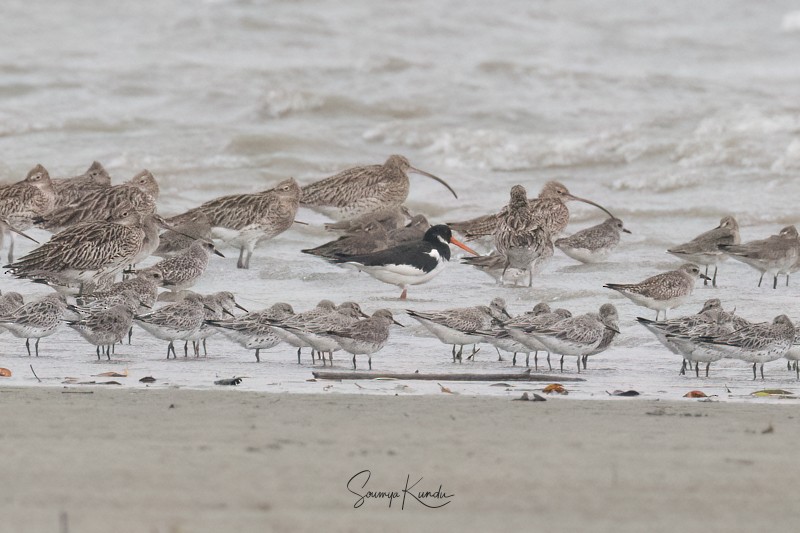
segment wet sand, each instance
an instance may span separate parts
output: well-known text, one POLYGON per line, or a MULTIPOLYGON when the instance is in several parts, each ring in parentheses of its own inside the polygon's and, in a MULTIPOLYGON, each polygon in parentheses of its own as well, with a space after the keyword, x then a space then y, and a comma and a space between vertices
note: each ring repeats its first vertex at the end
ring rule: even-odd
POLYGON ((747 531, 788 526, 800 519, 800 511, 792 503, 797 480, 796 451, 800 439, 797 405, 622 399, 594 402, 551 397, 546 403, 441 394, 436 396, 296 395, 236 391, 110 390, 104 388, 0 388, 0 401, 5 409, 0 433, 3 485, 0 485, 0 531, 143 532, 481 530, 578 531, 747 531), (449 497, 423 499, 442 508, 428 509, 407 495, 403 509, 402 488, 424 478, 412 491, 441 491, 449 497), (399 492, 399 499, 367 499, 355 509, 359 497, 348 490, 348 481, 364 469, 372 472, 364 489, 365 472, 350 482, 350 489, 362 495, 369 491, 399 492))

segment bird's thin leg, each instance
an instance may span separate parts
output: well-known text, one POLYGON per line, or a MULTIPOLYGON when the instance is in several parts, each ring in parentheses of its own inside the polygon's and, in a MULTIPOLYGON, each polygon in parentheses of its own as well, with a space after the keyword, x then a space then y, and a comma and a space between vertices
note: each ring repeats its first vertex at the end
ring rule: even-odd
POLYGON ((696 362, 695 365, 696 377, 699 377, 699 362, 696 362))
POLYGON ((762 382, 765 378, 764 377, 763 367, 764 369, 764 365, 763 362, 760 366, 760 372, 762 380, 762 382))
POLYGON ((258 362, 260 362, 260 348, 256 348, 255 355, 257 363, 258 362))
POLYGON ((552 367, 550 359, 550 353, 548 350, 547 355, 547 359, 549 370, 550 371, 552 371, 552 367))
POLYGON ((371 356, 368 356, 368 360, 369 370, 371 370, 371 356))
POLYGON ((563 367, 564 355, 562 355, 560 361, 560 370, 563 374, 563 367))
POLYGON ((13 232, 9 231, 8 233, 9 237, 8 261, 8 262, 13 264, 14 260, 14 248, 15 240, 13 232))
POLYGON ((717 276, 718 266, 715 265, 714 275, 713 278, 712 283, 712 287, 716 287, 716 280, 717 276))
POLYGON ((757 375, 756 372, 756 363, 753 363, 753 374, 754 376, 753 380, 756 380, 757 375))
POLYGON ((110 361, 111 360, 109 351, 109 347, 107 345, 106 350, 107 359, 110 361))
POLYGON ((26 343, 25 343, 27 351, 29 358, 31 355, 30 347, 29 343, 29 339, 27 338, 26 338, 26 343))
POLYGON ((301 364, 301 348, 298 347, 297 354, 298 365, 299 364, 301 364))
POLYGON ((791 361, 787 360, 787 370, 790 371, 791 371, 792 367, 791 366, 791 361))
POLYGON ((779 275, 775 274, 773 284, 773 289, 776 289, 777 287, 777 280, 778 276, 779 275))
POLYGON ((583 363, 583 369, 585 370, 587 369, 588 355, 584 355, 582 359, 583 363))
POLYGON ((131 344, 132 335, 133 327, 131 326, 128 333, 128 337, 129 345, 131 344))
POLYGON ((535 370, 538 372, 538 350, 535 350, 534 355, 535 370))
POLYGON ((513 355, 512 360, 512 366, 516 366, 516 351, 513 355))
POLYGON ((463 345, 460 345, 459 350, 457 354, 457 358, 459 361, 459 363, 463 363, 462 355, 463 353, 463 345))
POLYGON ((353 368, 355 371, 356 367, 356 357, 354 353, 353 358, 353 368))
POLYGON ((704 286, 707 286, 708 282, 708 265, 706 265, 705 270, 705 276, 706 276, 703 281, 704 281, 704 286))
POLYGON ((682 361, 682 365, 679 375, 685 375, 686 365, 686 359, 683 359, 682 361))
POLYGON ((40 338, 37 338, 36 342, 35 343, 35 354, 37 358, 39 355, 39 351, 38 349, 40 338))
POLYGON ((499 348, 495 347, 498 355, 498 361, 502 361, 503 360, 500 352, 499 348))
POLYGON ((762 287, 761 286, 763 280, 764 274, 763 271, 759 280, 758 287, 762 287))
POLYGON ((456 361, 456 345, 454 344, 452 348, 452 352, 453 362, 454 364, 456 361))
POLYGON ((206 340, 204 337, 203 342, 203 347, 204 357, 207 357, 207 349, 206 340))
POLYGON ((577 365, 578 373, 582 372, 581 371, 581 362, 582 358, 583 357, 579 356, 577 358, 577 365))
POLYGON ((401 293, 400 300, 406 300, 407 298, 407 288, 405 287, 403 287, 403 289, 401 293))
POLYGON ((188 341, 189 340, 185 341, 184 348, 185 357, 188 357, 188 341))
POLYGON ((241 246, 237 264, 237 268, 242 269, 246 268, 244 265, 244 256, 245 248, 241 246))
POLYGON ((705 376, 708 377, 709 373, 710 363, 709 361, 706 366, 705 372, 705 376))
POLYGON ((97 346, 96 347, 96 351, 97 359, 100 360, 100 349, 99 345, 97 346))

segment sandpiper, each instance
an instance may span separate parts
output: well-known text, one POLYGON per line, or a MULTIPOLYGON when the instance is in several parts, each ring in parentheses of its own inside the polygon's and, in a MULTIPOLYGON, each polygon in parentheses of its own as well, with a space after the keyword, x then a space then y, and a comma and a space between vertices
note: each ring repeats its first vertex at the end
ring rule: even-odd
POLYGON ((162 260, 147 268, 136 272, 148 272, 159 271, 162 276, 162 285, 174 292, 184 290, 193 286, 206 270, 210 256, 214 254, 224 257, 214 246, 211 241, 204 240, 194 242, 189 248, 182 253, 162 260))
POLYGON ((24 298, 20 293, 14 292, 7 292, 0 295, 0 316, 8 315, 23 305, 24 305, 24 298))
POLYGON ((379 251, 389 247, 389 235, 385 227, 378 222, 372 222, 363 226, 363 229, 356 230, 335 240, 323 244, 314 248, 301 250, 302 253, 313 255, 329 259, 335 258, 341 255, 357 255, 379 251))
POLYGON ((431 226, 428 220, 424 215, 419 214, 413 216, 409 222, 405 225, 388 231, 388 236, 389 240, 392 245, 402 244, 408 242, 412 242, 420 240, 431 226))
POLYGON ((199 330, 205 319, 205 307, 202 296, 194 293, 189 293, 180 301, 160 308, 152 312, 134 317, 134 322, 156 338, 169 341, 167 352, 168 360, 171 352, 176 359, 174 344, 175 340, 186 340, 199 330))
POLYGON ((38 348, 40 339, 54 334, 59 326, 66 308, 65 298, 59 294, 51 294, 38 300, 25 304, 10 312, 0 317, 0 325, 17 337, 26 339, 25 345, 29 356, 31 356, 30 339, 35 337, 35 356, 39 356, 38 348))
POLYGON ((55 204, 56 196, 48 171, 40 164, 31 169, 24 180, 13 184, 0 187, 0 218, 2 222, 0 226, 0 247, 5 237, 9 237, 8 262, 14 262, 14 233, 18 233, 32 227, 35 219, 52 210, 55 204))
POLYGON ((258 193, 224 196, 207 202, 183 214, 167 219, 174 227, 204 219, 209 220, 212 236, 240 249, 237 268, 248 269, 251 257, 255 248, 259 243, 273 238, 288 229, 293 224, 298 207, 301 191, 295 180, 291 178, 278 183, 274 188, 258 193))
POLYGON ((686 302, 693 292, 696 278, 708 279, 701 271, 697 265, 686 263, 677 269, 650 277, 639 283, 633 284, 621 284, 609 283, 603 287, 616 290, 636 304, 657 311, 656 321, 663 310, 666 320, 666 311, 677 307, 686 302))
MULTIPOLYGON (((572 316, 571 312, 562 308, 552 310, 547 303, 538 303, 531 312, 514 318, 502 325, 511 338, 524 345, 534 352, 535 369, 538 370, 538 351, 546 351, 548 366, 551 371, 552 369, 550 362, 550 350, 535 337, 536 332, 546 330, 553 325, 572 316)), ((526 366, 529 366, 529 359, 526 355, 526 366)))
POLYGON ((796 331, 795 339, 791 347, 787 352, 785 356, 787 360, 787 366, 789 370, 792 370, 792 363, 798 380, 800 380, 800 369, 798 363, 800 360, 800 331, 796 331))
POLYGON ((370 317, 345 327, 330 330, 326 333, 338 342, 340 347, 345 351, 353 355, 353 368, 356 369, 356 355, 368 355, 368 364, 371 371, 371 359, 373 354, 381 350, 387 342, 389 337, 389 328, 394 324, 405 327, 394 319, 392 313, 386 309, 381 309, 374 312, 370 317))
POLYGON ((765 273, 774 277, 773 290, 777 288, 777 280, 779 273, 787 274, 787 285, 788 283, 788 275, 800 257, 800 240, 796 227, 792 225, 783 228, 778 235, 762 240, 752 241, 740 244, 722 244, 719 248, 731 257, 748 265, 762 273, 758 284, 760 288, 765 273))
POLYGON ((90 166, 83 174, 69 178, 52 179, 52 184, 56 195, 55 204, 53 209, 58 209, 78 202, 82 202, 87 194, 97 189, 106 188, 111 186, 111 177, 101 163, 94 161, 90 166))
MULTIPOLYGON (((717 272, 719 263, 725 260, 726 256, 720 248, 721 245, 736 245, 740 243, 739 226, 735 218, 731 216, 725 216, 720 220, 720 224, 715 228, 701 234, 690 241, 667 250, 667 252, 689 262, 705 266, 705 273, 707 277, 709 266, 714 266, 714 274, 712 280, 712 286, 716 287, 717 272)), ((709 280, 704 280, 706 286, 709 280)))
MULTIPOLYGON (((462 360, 463 346, 471 344, 475 345, 485 341, 485 335, 477 332, 491 329, 493 324, 502 322, 511 318, 506 309, 505 301, 501 298, 494 298, 488 306, 481 305, 470 307, 449 309, 431 312, 423 312, 411 310, 406 310, 407 314, 419 322, 442 342, 453 346, 452 352, 453 362, 462 360), (456 346, 460 347, 456 353, 456 346)), ((473 349, 473 356, 477 351, 473 349)))
POLYGON ((376 279, 403 288, 400 299, 405 300, 407 296, 407 286, 426 283, 442 271, 451 258, 449 244, 453 244, 475 255, 478 254, 453 237, 449 228, 445 225, 437 225, 431 227, 425 234, 423 240, 399 245, 380 251, 368 254, 349 256, 342 256, 332 261, 365 272, 376 279))
POLYGON ((210 221, 206 215, 199 214, 197 220, 188 222, 167 230, 159 235, 159 243, 157 249, 151 254, 165 258, 180 254, 190 247, 196 240, 211 240, 212 238, 210 221))
MULTIPOLYGON (((548 248, 552 257, 552 243, 551 236, 542 223, 540 217, 529 207, 525 187, 516 184, 511 190, 509 204, 499 216, 497 228, 494 234, 494 243, 498 253, 505 258, 504 273, 509 267, 529 272, 529 287, 532 287, 533 273, 533 267, 540 257, 546 254, 548 248)), ((503 280, 501 275, 501 284, 503 280)))
MULTIPOLYGON (((549 181, 543 187, 538 197, 529 201, 531 211, 540 221, 541 227, 549 233, 552 237, 556 237, 563 232, 569 221, 569 210, 565 202, 572 201, 578 201, 597 207, 613 218, 612 214, 605 208, 590 200, 578 197, 570 193, 566 186, 556 181, 549 181)), ((453 230, 464 235, 466 242, 495 234, 501 218, 505 215, 506 207, 498 213, 484 216, 461 222, 449 223, 453 230)))
POLYGON ((202 340, 204 357, 208 355, 206 342, 208 338, 216 334, 217 330, 212 327, 206 322, 210 320, 219 320, 227 316, 234 318, 233 309, 239 309, 247 313, 249 311, 235 301, 235 296, 230 291, 220 291, 203 297, 205 312, 204 322, 196 332, 185 339, 184 351, 185 357, 188 356, 188 342, 193 342, 193 350, 195 357, 199 357, 199 347, 202 340))
POLYGON ((77 309, 80 317, 76 320, 68 320, 67 325, 76 331, 91 344, 96 346, 96 354, 99 361, 105 347, 105 354, 109 361, 112 346, 121 341, 131 328, 134 314, 139 305, 138 297, 132 292, 128 291, 116 296, 109 297, 106 302, 97 301, 91 306, 87 308, 77 309))
POLYGON ((356 217, 377 211, 398 207, 404 203, 409 193, 409 183, 408 172, 424 175, 441 183, 457 198, 455 191, 443 180, 429 173, 411 166, 407 158, 400 155, 391 155, 383 165, 373 165, 356 167, 345 170, 331 177, 307 185, 302 188, 301 205, 320 212, 336 220, 343 220, 356 217))
POLYGON ((331 300, 323 299, 317 305, 314 309, 286 317, 271 319, 266 320, 274 327, 275 333, 286 343, 298 348, 297 353, 298 364, 300 364, 301 349, 305 347, 311 347, 310 343, 296 335, 295 330, 302 327, 305 323, 336 312, 336 305, 331 300))
POLYGON ((621 232, 632 233, 624 227, 622 220, 615 218, 608 218, 602 223, 580 231, 568 237, 557 239, 553 245, 571 258, 583 263, 596 263, 604 261, 619 244, 621 232))
POLYGON ((751 324, 731 332, 727 332, 714 336, 705 336, 685 337, 690 341, 703 347, 710 352, 715 352, 721 356, 737 359, 753 363, 753 380, 757 377, 756 366, 760 365, 761 378, 764 379, 763 367, 765 363, 779 359, 785 356, 792 346, 796 336, 796 330, 790 319, 785 315, 778 315, 771 324, 765 323, 751 324))
POLYGON ((157 181, 150 171, 144 169, 125 183, 115 186, 95 189, 84 196, 79 203, 66 205, 38 218, 35 222, 38 227, 52 231, 57 231, 81 223, 102 221, 114 216, 120 207, 124 205, 139 213, 142 217, 155 212, 159 191, 157 181))
POLYGON ((83 293, 87 289, 103 283, 105 279, 113 279, 114 275, 132 262, 141 249, 145 238, 141 215, 126 204, 122 204, 107 221, 76 224, 56 234, 47 242, 13 263, 5 266, 17 277, 35 279, 55 273, 64 283, 71 281, 80 283, 83 293))
POLYGON ((368 225, 377 222, 388 231, 403 227, 411 216, 407 208, 403 205, 390 207, 367 213, 358 217, 333 223, 325 223, 325 229, 331 231, 338 231, 347 233, 351 233, 362 229, 368 225))
MULTIPOLYGON (((528 273, 524 270, 513 268, 506 268, 506 257, 493 250, 489 254, 477 256, 465 256, 460 259, 462 263, 472 266, 476 269, 492 277, 498 284, 502 284, 504 280, 511 280, 515 286, 528 273)), ((536 262, 533 267, 533 271, 534 275, 538 274, 541 266, 545 264, 544 257, 541 260, 536 262)))
POLYGON ((317 315, 300 323, 283 326, 296 334, 301 339, 307 342, 312 349, 312 360, 314 350, 318 353, 325 366, 325 354, 328 353, 331 365, 333 364, 333 352, 340 349, 338 342, 327 334, 328 331, 349 327, 354 324, 361 318, 369 318, 363 312, 358 304, 354 302, 345 302, 336 307, 336 312, 317 315))
POLYGON ((597 349, 603 342, 606 348, 611 342, 606 335, 606 331, 610 331, 613 335, 619 335, 618 316, 616 308, 611 304, 605 304, 600 307, 598 314, 590 313, 566 319, 558 322, 546 329, 541 329, 532 334, 550 351, 561 356, 561 369, 563 373, 563 362, 564 356, 576 356, 578 371, 580 374, 582 357, 597 353, 597 349))
POLYGON ((226 320, 206 320, 206 323, 218 329, 226 336, 243 347, 255 351, 256 362, 260 362, 260 350, 272 348, 281 342, 281 338, 276 334, 276 330, 271 325, 271 321, 282 321, 295 314, 293 308, 288 303, 277 303, 265 310, 250 313, 226 320))

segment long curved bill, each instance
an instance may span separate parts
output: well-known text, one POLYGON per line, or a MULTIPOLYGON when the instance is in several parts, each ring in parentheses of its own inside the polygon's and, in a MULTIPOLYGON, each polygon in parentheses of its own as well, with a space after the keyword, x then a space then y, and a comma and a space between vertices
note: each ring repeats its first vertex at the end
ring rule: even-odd
POLYGON ((453 237, 451 237, 450 242, 452 244, 476 256, 480 255, 479 254, 464 244, 453 237))
POLYGON ((20 230, 16 229, 9 223, 4 219, 0 219, 0 227, 7 229, 12 232, 17 234, 37 244, 41 244, 37 240, 31 237, 20 230))
POLYGON ((570 199, 588 204, 596 207, 600 209, 606 213, 613 218, 617 218, 612 213, 602 206, 594 202, 587 199, 581 198, 570 194, 569 197, 570 199))
POLYGON ((449 184, 440 178, 429 173, 421 170, 414 167, 409 167, 409 171, 422 175, 426 176, 442 184, 452 193, 455 198, 459 198, 456 193, 449 184))

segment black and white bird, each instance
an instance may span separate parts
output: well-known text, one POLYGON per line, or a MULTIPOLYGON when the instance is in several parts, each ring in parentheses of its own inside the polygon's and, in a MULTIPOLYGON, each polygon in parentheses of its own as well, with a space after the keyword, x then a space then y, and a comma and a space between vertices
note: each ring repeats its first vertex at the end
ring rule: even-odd
POLYGON ((436 225, 429 228, 421 241, 402 244, 377 252, 358 255, 340 255, 331 261, 365 272, 376 279, 402 288, 401 300, 407 299, 407 286, 421 284, 430 280, 442 271, 451 257, 449 244, 453 244, 474 255, 478 255, 477 253, 453 237, 450 228, 446 225, 436 225))

